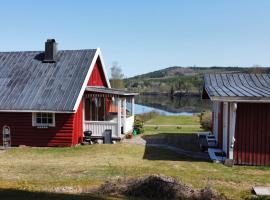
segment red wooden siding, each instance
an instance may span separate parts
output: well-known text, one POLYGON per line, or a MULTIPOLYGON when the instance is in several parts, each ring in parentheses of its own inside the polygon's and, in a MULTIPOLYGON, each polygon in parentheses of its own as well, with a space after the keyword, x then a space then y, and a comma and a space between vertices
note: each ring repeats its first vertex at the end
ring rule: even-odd
POLYGON ((73 127, 73 131, 72 144, 73 146, 77 144, 82 142, 83 138, 83 105, 82 100, 81 102, 76 113, 74 114, 73 125, 74 129, 73 127))
POLYGON ((0 114, 0 126, 1 130, 0 131, 1 135, 0 142, 2 145, 2 129, 4 125, 9 126, 11 131, 11 140, 12 146, 24 145, 31 146, 71 146, 72 144, 73 117, 73 114, 55 114, 55 123, 56 127, 52 127, 41 129, 43 128, 32 127, 32 113, 10 113, 6 112, 0 114))
MULTIPOLYGON (((92 73, 88 82, 87 86, 102 86, 106 87, 107 85, 106 79, 104 73, 102 69, 102 66, 99 58, 98 57, 96 64, 94 66, 92 73)), ((86 100, 85 109, 85 114, 86 120, 90 120, 90 109, 89 105, 86 100)))
MULTIPOLYGON (((73 130, 72 145, 75 145, 81 142, 82 142, 83 136, 83 104, 82 99, 81 101, 76 113, 75 112, 73 123, 74 128, 73 130)), ((107 86, 107 85, 104 73, 102 69, 100 58, 98 58, 97 61, 94 66, 92 72, 88 81, 87 86, 107 86)), ((89 120, 90 112, 89 107, 86 102, 85 107, 85 116, 87 116, 86 120, 89 120)))
POLYGON ((218 139, 217 137, 218 141, 218 148, 222 149, 223 139, 223 132, 222 134, 223 130, 223 103, 222 101, 219 105, 218 121, 218 139))
POLYGON ((98 58, 96 63, 95 63, 94 67, 92 71, 92 73, 88 82, 87 86, 107 86, 107 85, 104 73, 102 69, 102 66, 99 58, 98 58))
POLYGON ((235 140, 236 138, 234 149, 234 159, 236 164, 245 165, 270 165, 270 103, 238 103, 237 110, 236 121, 235 140))

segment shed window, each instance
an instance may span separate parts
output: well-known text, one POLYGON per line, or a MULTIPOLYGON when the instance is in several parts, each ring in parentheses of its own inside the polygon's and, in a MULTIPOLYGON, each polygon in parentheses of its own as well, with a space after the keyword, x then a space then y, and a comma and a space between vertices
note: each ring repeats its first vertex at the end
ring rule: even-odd
POLYGON ((55 114, 53 113, 33 113, 33 117, 32 122, 33 126, 44 127, 54 127, 55 125, 55 114))

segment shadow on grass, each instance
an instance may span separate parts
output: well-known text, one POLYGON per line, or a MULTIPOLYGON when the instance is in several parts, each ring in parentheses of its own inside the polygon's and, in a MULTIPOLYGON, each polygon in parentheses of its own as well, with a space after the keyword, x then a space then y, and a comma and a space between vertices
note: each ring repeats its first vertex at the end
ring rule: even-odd
POLYGON ((183 161, 196 161, 200 162, 204 161, 206 162, 210 162, 207 152, 201 152, 199 141, 197 134, 190 134, 181 133, 183 134, 176 133, 178 134, 172 133, 158 133, 160 134, 148 135, 143 135, 142 137, 146 142, 145 150, 143 158, 150 160, 160 160, 183 161))
POLYGON ((47 199, 54 200, 94 200, 94 199, 98 200, 102 200, 106 198, 103 198, 99 197, 88 194, 68 194, 60 193, 40 192, 30 191, 11 189, 0 189, 0 199, 7 200, 49 200, 47 199))

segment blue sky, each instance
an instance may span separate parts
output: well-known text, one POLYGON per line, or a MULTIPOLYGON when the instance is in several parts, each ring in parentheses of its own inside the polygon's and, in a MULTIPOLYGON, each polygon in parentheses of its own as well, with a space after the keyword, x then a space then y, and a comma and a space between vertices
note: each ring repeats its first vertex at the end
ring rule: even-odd
POLYGON ((44 43, 47 38, 55 38, 59 44, 59 49, 79 49, 100 47, 108 70, 114 61, 118 62, 127 77, 171 66, 215 66, 251 66, 256 64, 264 66, 270 66, 270 1, 266 0, 206 0, 202 1, 196 0, 138 0, 134 1, 120 0, 101 0, 97 1, 69 0, 55 1, 51 0, 41 1, 27 0, 21 1, 9 0, 1 3, 0 10, 1 33, 0 42, 0 51, 29 50, 40 50, 44 49, 44 43))

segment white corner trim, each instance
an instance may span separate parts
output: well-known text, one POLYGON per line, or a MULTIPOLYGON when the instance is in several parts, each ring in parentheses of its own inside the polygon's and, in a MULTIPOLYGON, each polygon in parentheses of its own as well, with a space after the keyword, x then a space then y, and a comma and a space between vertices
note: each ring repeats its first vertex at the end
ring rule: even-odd
POLYGON ((220 102, 214 101, 213 104, 213 108, 214 114, 213 112, 214 116, 213 129, 213 133, 216 139, 218 139, 218 127, 219 123, 218 125, 219 112, 220 102))
POLYGON ((230 103, 230 123, 229 128, 230 132, 229 137, 229 159, 234 159, 233 155, 234 151, 235 138, 235 134, 236 118, 236 114, 237 104, 235 103, 230 103))
POLYGON ((222 147, 223 151, 227 154, 227 143, 228 127, 228 102, 224 102, 223 105, 223 132, 222 130, 223 134, 222 132, 223 136, 223 142, 222 147))
POLYGON ((106 82, 109 88, 111 87, 110 84, 108 77, 106 73, 106 69, 105 68, 103 59, 101 55, 101 51, 100 48, 97 48, 96 52, 93 58, 90 66, 86 76, 82 87, 78 96, 75 104, 73 110, 76 112, 78 108, 84 93, 86 87, 91 75, 95 64, 98 58, 100 58, 102 70, 103 70, 105 76, 106 82))

